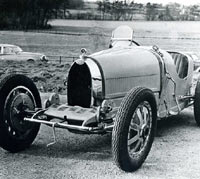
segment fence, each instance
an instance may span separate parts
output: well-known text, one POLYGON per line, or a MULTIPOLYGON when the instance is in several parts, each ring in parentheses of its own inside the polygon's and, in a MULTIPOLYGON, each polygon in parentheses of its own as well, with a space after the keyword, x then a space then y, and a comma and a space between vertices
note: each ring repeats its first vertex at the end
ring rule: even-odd
POLYGON ((62 63, 66 63, 70 64, 75 61, 78 57, 73 56, 69 56, 57 55, 47 55, 48 59, 49 57, 49 62, 57 62, 61 64, 62 63))

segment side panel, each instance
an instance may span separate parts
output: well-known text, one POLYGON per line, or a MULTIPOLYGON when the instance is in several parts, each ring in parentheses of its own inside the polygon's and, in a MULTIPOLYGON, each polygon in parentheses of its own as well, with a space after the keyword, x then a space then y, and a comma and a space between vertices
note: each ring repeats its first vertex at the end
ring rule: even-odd
POLYGON ((164 60, 166 71, 169 75, 164 75, 163 82, 162 80, 163 86, 163 88, 161 94, 160 100, 160 104, 158 109, 159 115, 160 118, 165 117, 172 114, 177 114, 187 105, 187 101, 180 98, 183 96, 188 95, 189 90, 191 86, 193 67, 193 63, 191 59, 187 56, 183 54, 182 55, 187 59, 188 65, 187 63, 187 68, 185 68, 185 72, 187 75, 183 78, 182 79, 178 73, 177 69, 179 66, 171 56, 169 53, 162 51, 162 52, 164 56, 164 60))

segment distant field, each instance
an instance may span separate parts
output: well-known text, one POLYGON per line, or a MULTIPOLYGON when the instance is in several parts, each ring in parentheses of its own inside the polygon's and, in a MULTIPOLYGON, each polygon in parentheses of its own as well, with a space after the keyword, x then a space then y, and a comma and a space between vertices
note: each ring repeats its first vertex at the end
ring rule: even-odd
POLYGON ((81 48, 87 48, 89 53, 95 52, 104 49, 108 47, 109 42, 112 30, 120 25, 127 25, 131 26, 134 30, 134 37, 136 41, 143 45, 151 45, 156 44, 162 48, 167 49, 194 51, 199 51, 200 47, 200 22, 140 22, 96 21, 86 21, 78 20, 80 21, 68 20, 56 20, 50 22, 54 28, 48 33, 27 32, 11 31, 0 31, 0 43, 7 43, 16 44, 22 46, 25 50, 37 52, 42 52, 48 55, 57 55, 74 56, 78 56, 81 48), (58 34, 52 34, 52 32, 56 33, 58 34))
POLYGON ((53 29, 44 34, 44 31, 25 32, 21 31, 0 31, 0 43, 6 43, 20 45, 25 51, 40 52, 46 54, 50 59, 51 63, 44 65, 37 63, 25 64, 27 63, 13 63, 1 62, 0 67, 0 74, 9 73, 17 70, 26 74, 32 78, 42 92, 50 92, 58 90, 61 94, 66 92, 66 88, 63 83, 67 76, 69 65, 64 62, 70 60, 63 57, 60 65, 58 61, 60 56, 79 56, 81 48, 86 48, 89 54, 101 50, 108 48, 111 34, 114 28, 120 25, 130 25, 134 30, 134 37, 136 41, 143 45, 157 45, 161 48, 175 50, 200 52, 200 22, 127 22, 95 21, 56 20, 51 22, 53 29))
MULTIPOLYGON (((90 50, 91 50, 90 53, 95 50, 93 45, 98 42, 97 41, 93 42, 96 37, 91 37, 88 35, 74 36, 76 35, 62 35, 58 34, 42 33, 32 32, 10 31, 0 31, 0 43, 4 43, 15 44, 21 46, 25 51, 40 52, 44 53, 47 55, 60 55, 71 56, 75 56, 79 55, 80 49, 84 47, 85 47, 90 50)), ((96 46, 98 45, 97 43, 96 46)))
MULTIPOLYGON (((73 20, 54 20, 49 23, 56 29, 72 32, 77 32, 79 28, 82 32, 91 34, 94 33, 102 35, 102 41, 108 44, 111 33, 113 29, 121 25, 127 25, 133 28, 134 32, 135 40, 144 45, 150 45, 155 44, 165 49, 169 49, 193 51, 199 51, 200 47, 200 22, 184 21, 185 22, 177 21, 179 22, 173 21, 154 21, 152 22, 140 21, 93 21, 81 20, 77 21, 73 20)), ((101 42, 99 44, 101 47, 101 42)))

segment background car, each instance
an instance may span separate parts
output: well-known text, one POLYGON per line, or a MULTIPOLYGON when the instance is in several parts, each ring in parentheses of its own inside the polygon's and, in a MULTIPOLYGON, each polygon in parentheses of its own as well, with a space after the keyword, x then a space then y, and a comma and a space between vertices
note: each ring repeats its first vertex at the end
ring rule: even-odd
POLYGON ((47 62, 48 60, 48 59, 45 55, 40 53, 24 52, 19 46, 7 44, 0 44, 0 60, 20 60, 35 61, 39 60, 47 62))

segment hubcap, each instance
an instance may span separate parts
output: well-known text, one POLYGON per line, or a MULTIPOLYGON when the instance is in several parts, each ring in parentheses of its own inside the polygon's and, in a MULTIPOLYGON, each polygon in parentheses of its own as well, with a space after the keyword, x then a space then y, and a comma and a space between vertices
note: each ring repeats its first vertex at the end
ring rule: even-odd
POLYGON ((7 125, 8 132, 12 135, 16 137, 21 137, 26 136, 26 135, 31 129, 33 125, 33 124, 24 121, 24 117, 27 117, 26 110, 34 110, 36 106, 36 104, 33 95, 30 90, 25 87, 21 86, 18 87, 14 88, 9 94, 6 99, 4 109, 4 116, 5 122, 7 125))
POLYGON ((139 153, 144 150, 145 147, 149 138, 151 129, 152 127, 152 113, 150 105, 146 100, 139 105, 137 107, 133 115, 131 120, 129 129, 128 134, 128 140, 127 145, 130 158, 131 157, 134 155, 139 153))

